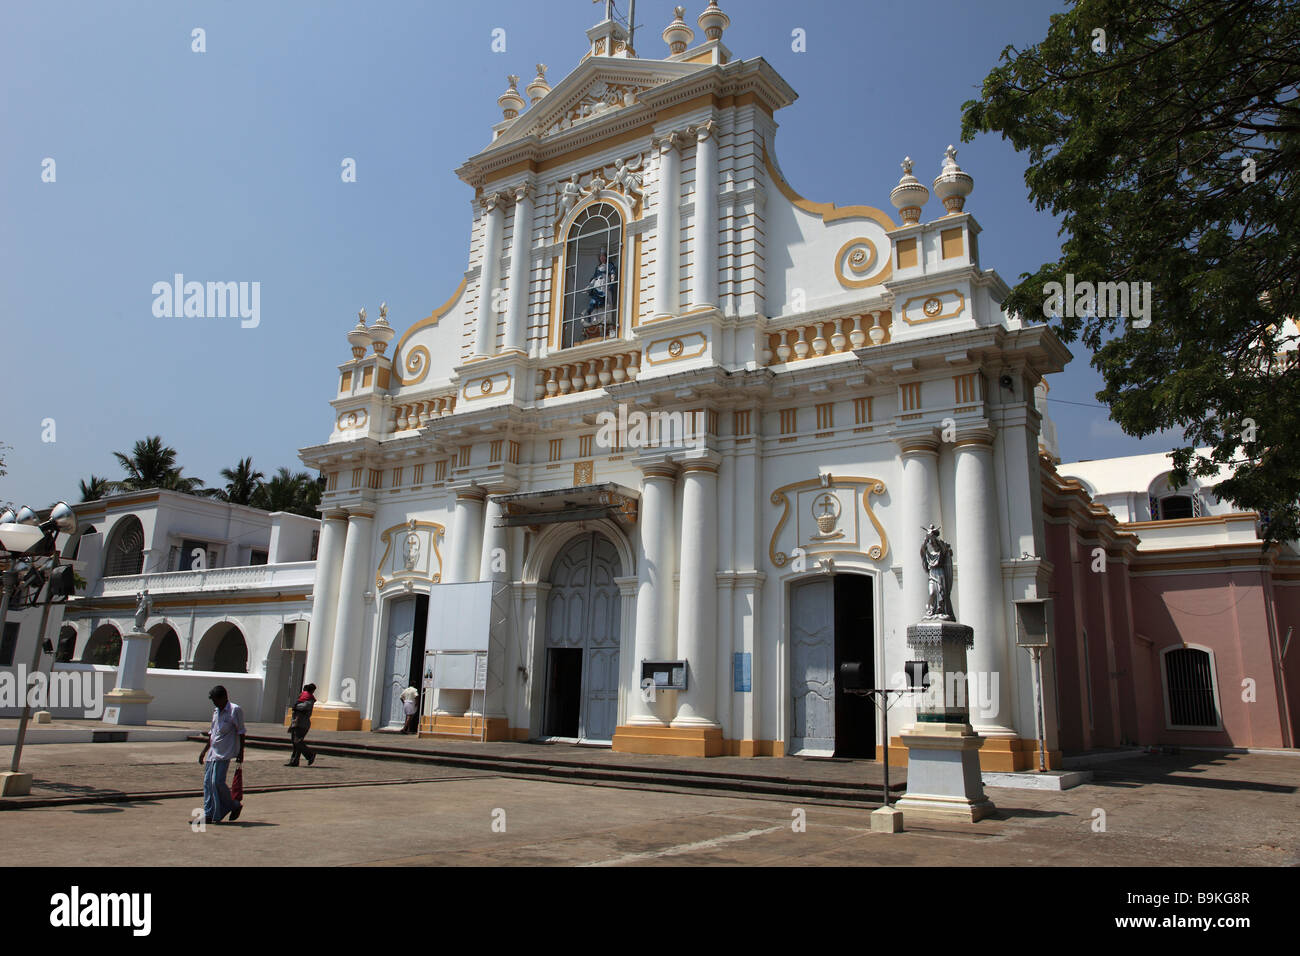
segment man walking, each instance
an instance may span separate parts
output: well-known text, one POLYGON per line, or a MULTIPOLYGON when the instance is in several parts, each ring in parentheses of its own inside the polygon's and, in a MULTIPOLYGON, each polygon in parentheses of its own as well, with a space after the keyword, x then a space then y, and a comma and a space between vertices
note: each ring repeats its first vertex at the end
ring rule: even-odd
POLYGON ((300 765, 300 756, 306 755, 309 767, 313 765, 316 754, 305 743, 305 738, 310 726, 310 718, 316 699, 314 698, 315 684, 309 683, 304 686, 298 701, 294 704, 289 729, 292 745, 291 759, 285 765, 295 767, 300 765))
POLYGON ((242 811, 242 804, 234 800, 226 783, 227 770, 231 759, 242 765, 244 757, 246 731, 242 708, 230 701, 225 687, 217 684, 208 694, 214 708, 209 738, 199 756, 199 763, 205 764, 204 785, 204 815, 206 823, 220 823, 228 814, 231 822, 237 820, 242 811))

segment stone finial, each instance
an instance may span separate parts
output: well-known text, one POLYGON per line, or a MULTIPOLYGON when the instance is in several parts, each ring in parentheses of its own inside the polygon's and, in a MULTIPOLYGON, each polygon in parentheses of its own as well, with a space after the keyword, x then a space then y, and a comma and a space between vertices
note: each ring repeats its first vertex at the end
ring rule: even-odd
POLYGON ((910 157, 905 157, 901 165, 904 173, 896 187, 891 191, 890 198, 891 202, 899 211, 905 225, 919 222, 921 208, 929 198, 930 192, 912 173, 913 163, 910 157))
POLYGON ((379 319, 371 326, 369 333, 375 355, 383 356, 387 346, 396 333, 387 320, 387 314, 388 310, 386 302, 381 303, 379 319))
POLYGON ((508 88, 498 99, 498 105, 502 108, 504 120, 511 120, 517 117, 520 111, 525 106, 525 102, 517 87, 519 80, 518 75, 508 75, 508 88))
POLYGON ((366 311, 364 307, 358 311, 358 323, 348 332, 347 336, 353 356, 358 359, 362 358, 371 341, 370 332, 365 325, 366 311))
POLYGON ((940 173, 933 182, 934 194, 940 198, 949 216, 963 212, 965 199, 973 189, 973 178, 959 167, 956 160, 956 148, 950 144, 946 149, 944 163, 940 173))
POLYGON ((537 66, 537 75, 534 80, 529 83, 525 91, 529 97, 532 103, 536 103, 552 90, 545 77, 547 65, 539 63, 537 66))
POLYGON ((694 37, 694 31, 684 22, 685 6, 678 6, 674 8, 675 18, 663 32, 663 39, 670 47, 670 55, 675 55, 685 52, 694 37))
POLYGON ((698 25, 704 32, 707 39, 711 41, 720 40, 724 30, 730 25, 730 17, 720 9, 716 0, 709 0, 709 4, 697 19, 698 25))

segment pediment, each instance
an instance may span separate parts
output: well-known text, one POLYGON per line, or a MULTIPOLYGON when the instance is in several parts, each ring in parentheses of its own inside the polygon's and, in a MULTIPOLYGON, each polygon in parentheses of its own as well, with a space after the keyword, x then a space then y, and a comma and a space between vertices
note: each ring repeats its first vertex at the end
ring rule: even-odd
POLYGON ((635 105, 641 94, 703 69, 703 65, 619 58, 591 57, 586 60, 541 100, 531 105, 492 145, 494 149, 506 144, 533 136, 546 139, 612 116, 635 105))

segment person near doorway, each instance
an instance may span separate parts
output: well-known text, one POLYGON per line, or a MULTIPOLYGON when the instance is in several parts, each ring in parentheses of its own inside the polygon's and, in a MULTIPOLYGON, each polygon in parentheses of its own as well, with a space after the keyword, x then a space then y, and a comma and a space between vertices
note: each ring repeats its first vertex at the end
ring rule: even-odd
POLYGON ((237 820, 242 812, 242 803, 233 799, 226 781, 230 760, 234 759, 241 767, 244 759, 246 731, 242 708, 231 701, 223 685, 215 685, 208 695, 214 709, 208 738, 199 756, 199 762, 205 766, 204 783, 204 817, 206 823, 220 823, 228 814, 231 822, 237 820))
POLYGON ((305 743, 305 738, 310 728, 310 719, 316 699, 313 695, 317 685, 308 682, 304 687, 297 701, 293 706, 289 729, 292 746, 291 757, 286 766, 296 767, 300 765, 300 756, 306 756, 309 767, 313 765, 316 755, 305 743))
POLYGON ((402 701, 405 718, 402 734, 418 734, 418 722, 419 718, 418 707, 419 691, 411 685, 399 695, 402 701))

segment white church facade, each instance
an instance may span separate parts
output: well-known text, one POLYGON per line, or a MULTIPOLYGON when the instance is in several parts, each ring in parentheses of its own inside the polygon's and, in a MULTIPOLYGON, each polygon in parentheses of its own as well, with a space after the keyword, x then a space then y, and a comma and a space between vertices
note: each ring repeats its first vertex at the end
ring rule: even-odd
MULTIPOLYGON (((1035 744, 1035 703, 1027 655, 1015 648, 1015 601, 1048 597, 1037 388, 1071 357, 1050 329, 1002 311, 1007 284, 979 259, 979 224, 965 206, 974 183, 949 150, 879 192, 893 208, 809 201, 787 182, 777 164, 777 115, 796 95, 764 59, 736 59, 721 41, 728 17, 712 2, 699 17, 700 43, 681 15, 664 31, 666 59, 636 56, 621 25, 608 19, 588 31, 589 53, 553 88, 540 70, 522 94, 512 76, 491 142, 456 171, 473 192, 468 269, 446 302, 399 333, 385 315, 351 329, 327 439, 299 454, 327 477, 305 679, 319 684, 321 726, 375 730, 401 723, 397 694, 411 683, 424 690, 422 731, 433 734, 585 741, 636 753, 877 756, 885 744, 873 704, 843 692, 838 665, 863 662, 875 687, 895 682, 911 657, 904 630, 922 616, 927 585, 918 552, 926 525, 937 524, 954 549, 956 617, 976 632, 970 659, 972 716, 986 770, 1027 767, 1035 744)), ((1058 751, 1055 710, 1046 712, 1047 751, 1058 751)), ((906 697, 890 715, 893 729, 911 722, 906 697)))

